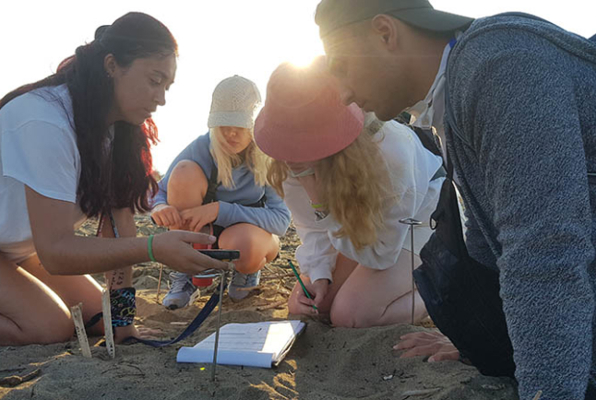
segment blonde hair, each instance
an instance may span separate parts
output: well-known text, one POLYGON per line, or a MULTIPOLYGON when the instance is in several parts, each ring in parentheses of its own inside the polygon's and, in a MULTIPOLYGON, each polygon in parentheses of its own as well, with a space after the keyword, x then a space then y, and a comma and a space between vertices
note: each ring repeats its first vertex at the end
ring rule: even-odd
MULTIPOLYGON (((378 142, 383 138, 376 135, 383 125, 382 121, 376 120, 366 125, 363 131, 355 141, 343 150, 318 162, 315 168, 322 192, 321 201, 327 205, 329 212, 342 227, 335 233, 335 237, 348 237, 354 246, 358 250, 375 243, 377 239, 377 233, 384 225, 383 213, 390 204, 396 197, 392 189, 389 173, 384 163, 378 161, 382 159, 378 142)), ((273 160, 270 164, 267 175, 269 183, 281 197, 284 197, 282 183, 287 179, 289 169, 284 162, 273 160)))
POLYGON ((255 184, 259 186, 263 186, 267 184, 267 170, 269 159, 256 145, 254 138, 254 133, 252 129, 246 129, 251 137, 251 141, 247 148, 243 151, 243 155, 233 154, 226 150, 222 144, 223 137, 220 127, 214 127, 209 130, 211 144, 210 149, 211 154, 217 164, 218 172, 217 181, 227 188, 234 188, 235 184, 232 177, 232 170, 244 163, 254 176, 255 184))

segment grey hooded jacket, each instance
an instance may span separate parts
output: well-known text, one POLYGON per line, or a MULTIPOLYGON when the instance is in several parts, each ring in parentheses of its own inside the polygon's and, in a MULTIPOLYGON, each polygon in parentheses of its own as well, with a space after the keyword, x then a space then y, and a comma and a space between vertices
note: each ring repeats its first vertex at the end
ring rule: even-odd
POLYGON ((596 180, 589 173, 596 173, 596 43, 568 32, 545 21, 519 16, 495 16, 475 21, 453 48, 448 65, 448 103, 453 120, 446 124, 447 148, 460 179, 462 193, 470 219, 467 234, 469 253, 477 260, 500 271, 501 295, 513 347, 521 400, 532 399, 539 390, 543 390, 542 400, 583 399, 589 382, 593 391, 596 374, 594 365, 596 257, 596 180))

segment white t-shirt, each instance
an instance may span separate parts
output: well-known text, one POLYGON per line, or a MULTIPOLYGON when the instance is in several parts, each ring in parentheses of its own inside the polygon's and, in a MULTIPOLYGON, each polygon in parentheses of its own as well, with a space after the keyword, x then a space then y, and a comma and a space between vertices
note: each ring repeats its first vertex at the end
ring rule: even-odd
MULTIPOLYGON (((60 86, 38 89, 15 98, 0 110, 0 252, 11 252, 17 244, 20 252, 34 253, 34 249, 26 202, 24 185, 49 198, 76 203, 78 182, 81 171, 81 163, 72 121, 73 117, 71 96, 65 84, 60 86)), ((86 218, 78 206, 73 216, 73 226, 78 227, 86 218)))

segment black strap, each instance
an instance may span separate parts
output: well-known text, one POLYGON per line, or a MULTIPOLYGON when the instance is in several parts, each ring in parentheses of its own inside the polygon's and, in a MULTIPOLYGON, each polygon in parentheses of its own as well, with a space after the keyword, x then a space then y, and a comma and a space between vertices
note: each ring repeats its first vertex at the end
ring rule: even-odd
MULTIPOLYGON (((403 112, 394 120, 407 126, 414 131, 414 132, 420 140, 424 147, 433 154, 442 158, 443 159, 442 147, 440 138, 435 133, 432 129, 427 129, 411 125, 410 123, 411 115, 405 112, 403 112)), ((431 179, 431 181, 447 176, 445 165, 445 160, 442 166, 438 169, 431 179)))
POLYGON ((218 169, 212 157, 212 167, 210 177, 208 182, 208 186, 207 191, 203 200, 203 204, 207 204, 215 201, 216 196, 216 192, 220 184, 217 179, 218 177, 218 169))
POLYGON ((84 326, 86 330, 90 329, 92 327, 100 321, 100 320, 103 316, 103 312, 98 312, 100 313, 95 314, 84 326))
POLYGON ((178 342, 185 339, 197 330, 218 304, 220 296, 219 290, 218 288, 195 318, 178 337, 170 340, 149 340, 137 338, 129 338, 125 339, 125 342, 130 343, 139 342, 154 347, 164 347, 178 342))
MULTIPOLYGON (((217 305, 220 297, 219 288, 218 288, 211 297, 195 318, 178 337, 170 340, 150 340, 133 337, 129 337, 123 340, 122 344, 127 344, 142 343, 154 347, 164 347, 178 342, 185 339, 196 331, 210 314, 217 305)), ((101 312, 92 317, 90 321, 85 325, 85 329, 88 329, 99 321, 103 317, 103 313, 101 312)))
POLYGON ((415 126, 411 123, 412 115, 405 111, 402 111, 394 120, 399 123, 405 125, 414 131, 422 143, 425 148, 432 153, 443 158, 442 148, 442 144, 440 138, 432 129, 428 129, 415 126))
POLYGON ((426 129, 410 125, 408 126, 414 131, 426 149, 435 155, 440 156, 442 159, 443 156, 441 148, 440 138, 430 129, 426 129))

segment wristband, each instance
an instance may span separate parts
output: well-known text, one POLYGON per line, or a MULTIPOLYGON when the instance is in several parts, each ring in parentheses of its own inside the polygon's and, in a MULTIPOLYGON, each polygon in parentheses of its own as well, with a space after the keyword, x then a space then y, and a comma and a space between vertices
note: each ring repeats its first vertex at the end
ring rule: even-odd
POLYGON ((110 300, 112 319, 112 325, 115 327, 121 327, 133 324, 136 313, 136 307, 135 296, 136 290, 132 287, 127 288, 115 289, 110 290, 110 300))
POLYGON ((154 256, 153 251, 153 243, 154 235, 150 235, 148 238, 148 251, 149 259, 153 262, 157 262, 157 261, 154 256))
POLYGON ((310 202, 312 203, 310 204, 313 209, 321 209, 326 207, 326 205, 322 203, 314 203, 310 202))

